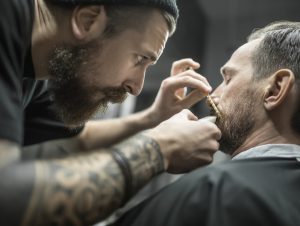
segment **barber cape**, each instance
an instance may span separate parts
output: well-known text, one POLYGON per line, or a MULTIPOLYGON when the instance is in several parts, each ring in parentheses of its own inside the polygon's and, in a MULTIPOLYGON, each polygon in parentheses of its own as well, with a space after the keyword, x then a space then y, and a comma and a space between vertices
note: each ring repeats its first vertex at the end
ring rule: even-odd
POLYGON ((293 226, 300 225, 300 201, 299 197, 300 185, 300 148, 298 145, 282 144, 272 144, 270 145, 264 145, 253 148, 234 157, 232 161, 212 165, 198 169, 182 177, 174 183, 166 187, 149 199, 145 201, 130 211, 117 222, 113 225, 148 226, 214 226, 218 225, 227 226, 246 226, 275 225, 293 226))

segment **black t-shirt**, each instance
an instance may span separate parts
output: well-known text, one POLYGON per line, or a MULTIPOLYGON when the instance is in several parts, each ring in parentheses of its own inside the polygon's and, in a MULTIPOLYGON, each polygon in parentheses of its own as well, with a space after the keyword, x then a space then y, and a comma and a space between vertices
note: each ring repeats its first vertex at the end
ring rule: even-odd
POLYGON ((31 55, 31 39, 34 16, 34 0, 5 0, 0 2, 0 98, 0 139, 7 139, 22 145, 28 145, 54 139, 73 136, 79 132, 82 128, 75 129, 71 130, 65 127, 62 122, 53 111, 53 103, 49 97, 47 90, 47 81, 39 81, 34 79, 34 73, 31 55))
POLYGON ((239 160, 235 160, 225 163, 196 170, 186 175, 131 211, 118 222, 115 226, 225 226, 291 226, 300 225, 300 201, 299 197, 300 185, 300 163, 295 159, 271 158, 256 158, 258 159, 239 160))

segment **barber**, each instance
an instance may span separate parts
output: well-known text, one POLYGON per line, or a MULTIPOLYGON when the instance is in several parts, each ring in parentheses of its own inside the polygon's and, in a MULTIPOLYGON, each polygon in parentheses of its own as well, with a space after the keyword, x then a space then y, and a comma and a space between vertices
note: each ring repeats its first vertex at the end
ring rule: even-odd
POLYGON ((122 102, 126 97, 126 92, 137 96, 142 89, 146 69, 157 61, 162 53, 168 38, 174 33, 178 16, 178 11, 175 0, 130 0, 11 0, 0 2, 1 31, 0 48, 0 179, 0 225, 90 225, 106 217, 125 202, 153 177, 164 171, 176 173, 183 173, 211 162, 213 153, 218 149, 219 130, 212 122, 200 120, 187 109, 210 92, 211 88, 204 77, 192 70, 185 71, 186 68, 198 69, 199 64, 187 58, 173 65, 171 76, 163 81, 156 99, 150 108, 124 118, 93 122, 87 122, 98 109, 105 109, 108 102, 122 102), (187 96, 182 95, 177 91, 185 87, 189 87, 195 90, 187 96))

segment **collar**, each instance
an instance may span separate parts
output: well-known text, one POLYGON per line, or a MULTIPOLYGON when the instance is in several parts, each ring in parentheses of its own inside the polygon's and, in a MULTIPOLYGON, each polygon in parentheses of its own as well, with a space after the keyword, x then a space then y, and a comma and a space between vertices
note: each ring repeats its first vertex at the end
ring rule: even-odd
POLYGON ((291 144, 265 144, 267 145, 262 145, 251 148, 245 151, 240 153, 232 158, 232 160, 246 159, 251 158, 275 157, 284 158, 296 158, 299 162, 300 158, 300 147, 299 145, 291 144))

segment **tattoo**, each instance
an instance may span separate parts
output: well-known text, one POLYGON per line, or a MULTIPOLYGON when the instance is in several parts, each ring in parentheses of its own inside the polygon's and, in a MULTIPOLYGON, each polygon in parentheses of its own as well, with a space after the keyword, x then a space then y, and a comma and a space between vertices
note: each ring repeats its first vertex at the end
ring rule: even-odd
MULTIPOLYGON (((80 155, 65 159, 46 161, 41 161, 36 163, 36 175, 35 184, 31 200, 24 217, 22 226, 42 225, 45 226, 50 225, 65 226, 69 225, 80 226, 93 224, 98 222, 106 217, 119 207, 124 196, 124 189, 125 187, 123 175, 118 165, 113 159, 110 153, 106 152, 95 152, 85 155, 80 155)), ((154 176, 163 170, 162 161, 160 154, 159 145, 153 140, 145 136, 137 135, 115 147, 125 155, 129 162, 133 174, 134 186, 135 192, 144 185, 154 176)))
POLYGON ((26 214, 24 219, 23 226, 32 225, 71 225, 78 226, 91 224, 101 220, 108 215, 119 206, 123 195, 123 189, 124 185, 123 178, 117 165, 111 159, 109 154, 101 153, 94 153, 87 156, 74 157, 70 159, 52 161, 51 163, 47 162, 40 162, 36 164, 36 182, 34 192, 26 214))
POLYGON ((135 192, 139 189, 144 185, 153 177, 164 170, 163 161, 162 157, 158 143, 154 140, 141 134, 134 137, 134 139, 131 138, 117 146, 120 151, 124 153, 129 162, 133 176, 133 191, 135 192))

